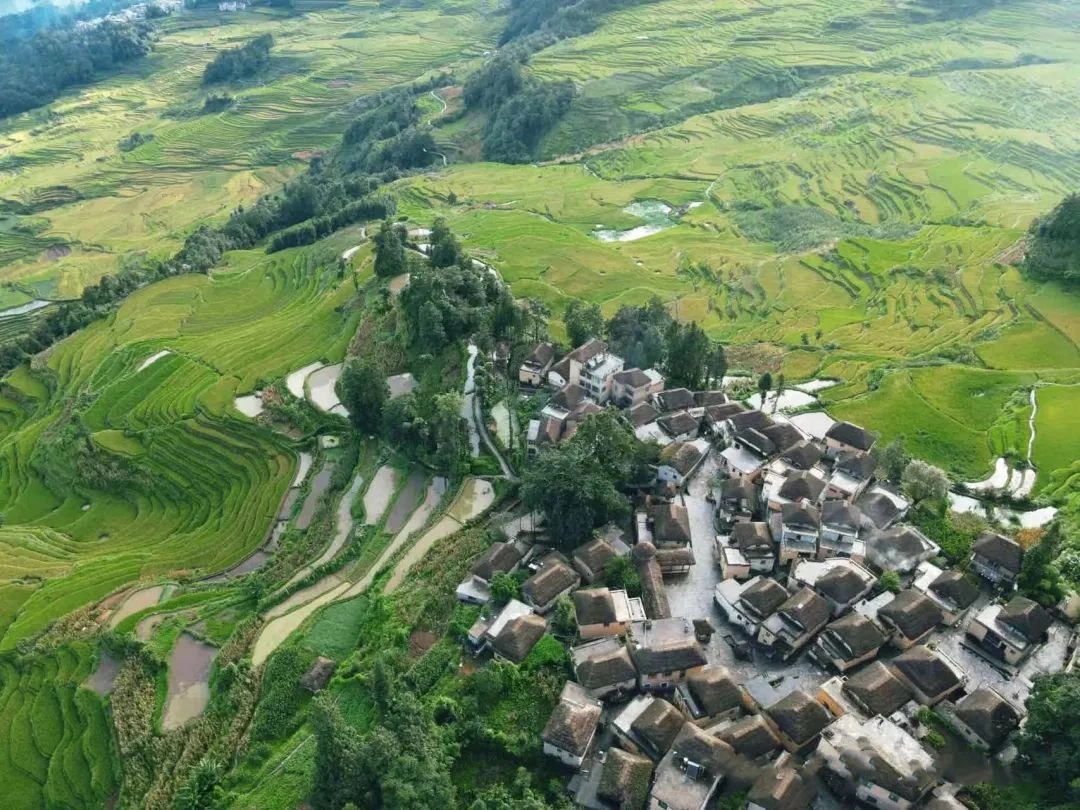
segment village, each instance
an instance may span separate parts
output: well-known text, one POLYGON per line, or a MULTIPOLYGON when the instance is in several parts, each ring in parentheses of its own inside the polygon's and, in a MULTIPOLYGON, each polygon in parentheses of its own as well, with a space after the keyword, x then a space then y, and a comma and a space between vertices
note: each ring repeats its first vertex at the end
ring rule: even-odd
POLYGON ((551 391, 551 398, 526 430, 529 456, 571 438, 586 418, 611 406, 619 409, 641 440, 661 445, 654 481, 634 497, 631 519, 604 526, 570 554, 559 550, 539 514, 518 514, 501 526, 503 537, 476 561, 457 591, 459 601, 482 609, 465 642, 471 655, 521 664, 571 604, 576 633, 568 645, 573 673, 542 735, 543 752, 570 769, 569 791, 581 807, 701 810, 738 795, 750 810, 805 810, 812 807, 964 808, 956 794, 965 782, 989 781, 1016 756, 1010 739, 1024 722, 1023 705, 1037 675, 1073 667, 1076 644, 1064 610, 1051 611, 1015 592, 1025 549, 1003 533, 987 530, 975 540, 969 559, 950 568, 936 542, 905 520, 911 499, 876 477, 875 432, 816 411, 787 415, 767 406, 767 396, 735 402, 724 390, 669 389, 657 370, 630 368, 600 340, 590 340, 559 359, 552 344, 539 343, 516 372, 522 390, 551 391), (611 567, 633 568, 641 594, 604 585, 611 567), (517 598, 497 598, 509 574, 521 582, 517 598))

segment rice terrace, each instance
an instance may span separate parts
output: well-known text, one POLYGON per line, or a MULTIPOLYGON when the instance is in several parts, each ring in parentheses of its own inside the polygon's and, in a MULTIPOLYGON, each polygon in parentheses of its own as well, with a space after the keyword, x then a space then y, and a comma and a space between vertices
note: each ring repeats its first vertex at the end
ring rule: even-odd
POLYGON ((1030 810, 1080 805, 1080 675, 1075 672, 1080 595, 1080 5, 1065 0, 0 0, 0 807, 214 810, 777 808, 873 807, 868 786, 886 787, 883 806, 1030 810), (867 574, 859 599, 830 601, 832 625, 781 654, 723 607, 735 580, 770 582, 792 601, 821 590, 798 569, 841 560, 867 574), (833 680, 904 670, 906 657, 921 651, 966 663, 962 689, 863 717, 828 691, 833 680), (979 594, 910 643, 878 604, 933 597, 930 568, 979 594), (889 785, 838 765, 850 725, 895 724, 887 749, 910 754, 889 785), (837 623, 867 622, 886 638, 848 671, 815 655, 837 623), (649 674, 642 653, 680 619, 703 660, 649 674), (1015 661, 977 633, 996 610, 1042 629, 1015 661), (961 718, 992 691, 1019 718, 987 746, 961 718), (601 638, 631 667, 628 686, 598 691, 584 674, 601 638), (696 715, 695 684, 724 672, 743 689, 728 714, 696 715), (829 719, 811 740, 795 740, 775 710, 805 696, 829 719), (909 568, 878 563, 877 545, 905 530, 928 548, 909 568), (784 555, 795 506, 818 516, 814 556, 784 555), (825 526, 841 500, 859 553, 826 554, 825 526), (766 528, 768 568, 734 550, 740 523, 766 528), (980 550, 998 539, 1024 560, 999 578, 980 550), (590 623, 586 599, 613 595, 630 613, 590 623), (749 755, 730 726, 749 724, 777 745, 749 755))

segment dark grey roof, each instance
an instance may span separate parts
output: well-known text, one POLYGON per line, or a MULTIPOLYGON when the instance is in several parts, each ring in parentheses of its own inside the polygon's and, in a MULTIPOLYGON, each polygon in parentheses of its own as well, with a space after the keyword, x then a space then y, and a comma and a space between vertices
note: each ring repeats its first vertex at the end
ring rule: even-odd
POLYGON ((908 525, 898 525, 872 536, 868 542, 868 558, 878 567, 884 570, 911 570, 927 550, 923 538, 918 531, 908 525))
POLYGON ((685 671, 708 663, 699 642, 691 638, 657 647, 637 647, 631 653, 639 674, 650 675, 665 672, 685 671))
POLYGON ((654 539, 658 542, 689 543, 691 539, 688 512, 685 506, 675 503, 655 504, 651 510, 654 523, 653 533, 654 539))
POLYGON ((696 560, 693 549, 689 544, 684 546, 669 548, 661 548, 657 550, 656 559, 662 570, 694 565, 696 560))
POLYGON ((578 625, 581 626, 612 623, 616 621, 616 615, 614 603, 610 590, 605 587, 597 588, 583 589, 575 591, 572 596, 578 625))
POLYGON ((873 583, 868 582, 849 566, 844 565, 833 567, 822 576, 818 578, 814 585, 814 590, 840 604, 848 604, 870 589, 873 583))
POLYGON ((774 580, 766 578, 760 578, 743 590, 740 595, 740 601, 745 603, 751 607, 762 617, 767 617, 771 615, 787 600, 789 595, 785 588, 774 580))
POLYGON ((615 549, 607 540, 597 537, 574 549, 572 556, 574 560, 579 562, 595 574, 602 571, 605 565, 617 555, 615 549))
POLYGON ((802 499, 807 499, 811 501, 817 501, 826 485, 824 481, 806 471, 789 475, 778 491, 779 497, 792 501, 798 501, 802 499))
POLYGON ((804 587, 791 596, 777 609, 777 613, 781 614, 808 632, 814 632, 824 626, 831 614, 830 606, 822 597, 809 588, 804 587))
POLYGON ((659 415, 659 411, 654 406, 647 402, 642 402, 630 408, 628 412, 631 420, 635 427, 640 427, 656 420, 659 415))
POLYGON ((511 571, 522 559, 522 555, 513 543, 505 542, 496 542, 482 555, 478 558, 471 568, 471 572, 476 576, 489 582, 495 573, 511 571))
POLYGON ((922 693, 928 697, 935 697, 961 686, 961 680, 943 658, 923 645, 916 645, 892 660, 892 666, 922 693))
POLYGON ((586 401, 588 395, 584 388, 577 384, 571 383, 564 387, 554 395, 551 401, 553 405, 568 411, 573 410, 586 401))
POLYGON ((944 571, 929 585, 929 590, 943 600, 955 606, 959 609, 965 609, 975 602, 978 596, 978 587, 969 577, 962 573, 955 571, 944 571))
POLYGON ((493 642, 493 647, 497 653, 514 663, 521 663, 546 631, 546 624, 543 618, 531 613, 514 618, 505 625, 493 642))
POLYGON ((711 665, 690 674, 687 681, 687 686, 697 705, 705 716, 713 716, 727 711, 740 705, 742 701, 741 690, 729 670, 723 666, 711 665))
POLYGON ((845 660, 849 661, 860 658, 881 647, 886 642, 886 637, 879 627, 871 620, 858 613, 852 612, 826 626, 823 637, 835 642, 839 642, 849 653, 845 660))
POLYGON ((729 417, 732 429, 736 431, 752 428, 760 431, 774 424, 773 420, 766 414, 759 410, 749 410, 740 412, 729 417))
POLYGON ((542 740, 575 756, 584 756, 599 724, 601 712, 601 707, 592 701, 581 700, 567 695, 564 689, 564 694, 554 709, 542 733, 542 740))
POLYGON ((885 529, 900 517, 901 511, 889 497, 881 493, 875 492, 864 492, 855 502, 863 514, 879 529, 885 529))
POLYGON ((822 526, 839 529, 846 533, 857 533, 861 525, 862 515, 858 508, 839 500, 828 500, 822 505, 821 514, 822 526))
POLYGON ((746 478, 742 477, 733 477, 723 481, 720 486, 720 496, 722 500, 738 500, 745 499, 755 503, 757 499, 757 489, 753 482, 746 478))
POLYGON ((1012 628, 1031 643, 1040 642, 1052 623, 1052 619, 1048 612, 1037 603, 1027 598, 1018 595, 1013 597, 1001 611, 998 617, 1001 622, 1012 628))
POLYGON ((631 724, 631 730, 645 745, 650 754, 658 758, 662 757, 668 750, 685 722, 683 715, 669 702, 661 698, 655 698, 631 724))
POLYGON ((719 738, 730 745, 736 753, 755 760, 777 749, 781 744, 759 713, 745 717, 725 728, 718 734, 719 738))
POLYGON ((601 654, 588 657, 576 665, 575 676, 580 684, 589 689, 598 689, 627 681, 635 680, 637 673, 626 647, 621 645, 617 650, 609 650, 601 654))
POLYGON ((727 395, 721 390, 708 390, 706 391, 697 391, 693 393, 694 406, 703 407, 726 404, 728 400, 727 395))
POLYGON ((677 388, 662 391, 657 395, 657 399, 663 411, 668 412, 678 410, 683 410, 693 407, 693 397, 692 392, 685 388, 677 388))
POLYGON ((795 528, 803 528, 814 531, 820 530, 820 513, 816 508, 798 503, 786 503, 782 505, 781 514, 783 525, 795 528))
POLYGON ((848 422, 841 421, 832 425, 826 433, 826 437, 859 450, 868 451, 873 445, 876 439, 874 435, 863 428, 848 422))
POLYGON ((843 687, 845 691, 872 714, 890 715, 912 699, 912 694, 907 685, 897 678, 895 674, 881 661, 874 661, 846 680, 843 687))
POLYGON ((932 629, 944 619, 943 613, 937 604, 921 593, 912 589, 906 589, 897 594, 895 598, 878 610, 878 616, 894 625, 908 640, 916 640, 932 629))
POLYGON ((1017 575, 1021 568, 1023 553, 1022 547, 1015 541, 996 533, 987 532, 981 535, 973 545, 973 552, 989 560, 1000 567, 1017 575))
POLYGON ((674 437, 679 435, 695 433, 699 427, 698 420, 693 417, 685 410, 681 410, 658 418, 658 424, 665 432, 674 437))
POLYGON ((765 457, 773 455, 776 451, 776 445, 762 432, 754 428, 747 427, 738 430, 732 437, 732 441, 749 448, 758 454, 765 457))
POLYGON ((710 424, 715 425, 737 414, 745 412, 745 408, 737 402, 729 402, 723 404, 711 405, 705 406, 705 418, 710 424))
POLYGON ((805 437, 799 430, 789 423, 777 423, 761 430, 772 442, 778 451, 783 452, 788 450, 803 441, 805 437))
POLYGON ((702 453, 694 444, 676 441, 663 448, 660 453, 660 462, 672 467, 684 476, 690 473, 702 458, 702 453))
POLYGON ((651 781, 653 766, 648 758, 613 747, 608 750, 597 791, 600 798, 610 802, 620 810, 640 810, 645 807, 651 781))
POLYGON ((766 810, 806 810, 810 807, 817 795, 817 787, 812 779, 789 765, 765 769, 754 783, 747 797, 748 801, 766 810))
POLYGON ((538 606, 545 605, 553 600, 564 591, 572 587, 580 581, 579 574, 559 559, 549 559, 544 561, 540 569, 522 584, 522 594, 538 606))
POLYGON ((538 343, 527 358, 526 363, 534 364, 542 368, 552 361, 554 357, 554 347, 549 343, 538 343))
POLYGON ((824 706, 802 690, 795 690, 769 707, 764 711, 785 735, 798 745, 807 743, 819 734, 832 720, 831 716, 824 706))
POLYGON ((645 372, 638 368, 633 368, 629 369, 625 369, 613 375, 613 381, 636 388, 648 385, 651 381, 649 377, 645 372))
POLYGON ((781 458, 792 466, 802 470, 808 470, 812 467, 823 457, 824 453, 817 445, 805 440, 801 440, 787 449, 782 453, 781 458))
POLYGON ((835 469, 857 480, 863 481, 867 480, 875 473, 876 463, 873 457, 869 453, 861 451, 845 451, 837 458, 835 469))
POLYGON ((991 747, 995 747, 1003 743, 1010 733, 1018 727, 1021 717, 1016 708, 995 691, 987 688, 978 688, 956 703, 956 716, 973 730, 991 747))
POLYGON ((738 522, 732 527, 730 536, 740 550, 745 553, 750 552, 758 555, 773 552, 773 543, 770 529, 768 524, 764 522, 738 522))
POLYGON ((694 724, 686 722, 682 727, 671 746, 672 750, 677 756, 703 766, 707 773, 714 776, 725 776, 732 780, 736 779, 736 755, 729 745, 717 738, 710 735, 694 724))

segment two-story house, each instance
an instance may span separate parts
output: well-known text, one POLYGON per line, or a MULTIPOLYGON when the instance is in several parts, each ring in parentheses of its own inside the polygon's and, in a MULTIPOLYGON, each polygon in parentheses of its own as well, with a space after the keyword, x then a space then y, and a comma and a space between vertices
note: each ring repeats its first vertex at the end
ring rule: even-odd
POLYGON ((704 451, 694 442, 677 440, 661 449, 657 471, 657 479, 662 482, 669 482, 681 488, 687 479, 704 459, 704 451))
POLYGON ((761 714, 755 713, 744 717, 728 725, 710 729, 718 738, 730 745, 737 755, 743 756, 752 761, 764 762, 781 747, 779 740, 761 714))
POLYGON ((1052 624, 1052 619, 1047 611, 1034 601, 1018 595, 1004 605, 994 604, 988 605, 972 617, 966 630, 967 636, 978 644, 980 649, 994 658, 1014 667, 1029 656, 1047 637, 1047 632, 1052 624))
POLYGON ((835 499, 851 503, 861 496, 872 481, 876 467, 876 462, 871 454, 860 451, 848 451, 839 454, 829 476, 824 498, 835 499))
POLYGON ((906 589, 901 591, 889 602, 877 610, 877 620, 888 633, 890 642, 898 649, 905 650, 926 639, 944 619, 944 615, 936 603, 915 589, 906 589))
POLYGON ((775 568, 776 555, 769 525, 763 522, 740 522, 733 525, 727 537, 718 536, 716 544, 716 558, 721 567, 722 577, 744 579, 759 574, 771 572, 775 568))
POLYGON ((911 691, 920 704, 927 706, 933 706, 963 688, 968 679, 966 672, 959 664, 939 650, 932 650, 921 644, 909 649, 892 659, 890 666, 893 672, 911 691))
POLYGON ((690 622, 683 618, 667 618, 632 623, 627 637, 632 659, 638 672, 639 687, 645 691, 658 691, 672 689, 707 663, 703 649, 695 637, 690 622))
POLYGON ((843 681, 842 695, 856 707, 864 717, 872 717, 876 715, 889 716, 903 707, 914 699, 914 693, 905 681, 898 677, 894 670, 880 661, 874 661, 843 681))
POLYGON ((741 690, 734 676, 727 668, 717 665, 707 665, 689 676, 685 682, 676 687, 673 698, 675 706, 680 709, 689 721, 699 726, 706 727, 722 721, 735 719, 741 715, 744 707, 741 690))
POLYGON ((929 562, 923 562, 917 568, 912 587, 922 593, 937 604, 943 615, 942 623, 948 625, 956 625, 978 598, 978 587, 969 576, 961 572, 941 569, 929 562))
POLYGON ((538 388, 544 385, 554 361, 555 353, 554 347, 549 343, 543 342, 536 345, 519 368, 519 383, 538 388))
POLYGON ((809 654, 822 665, 843 673, 874 658, 886 641, 886 635, 876 623, 858 613, 852 612, 830 623, 817 638, 809 654))
POLYGON ((771 579, 757 576, 745 582, 729 579, 720 581, 714 588, 714 601, 721 613, 729 623, 739 627, 750 636, 755 637, 763 622, 770 616, 788 599, 789 595, 782 585, 771 579))
POLYGON ((832 617, 837 617, 845 613, 855 604, 868 595, 876 583, 876 579, 871 572, 851 559, 843 558, 836 558, 821 561, 813 560, 804 560, 793 564, 788 580, 788 588, 793 591, 801 587, 809 587, 827 602, 832 617))
POLYGON ((690 529, 688 510, 683 504, 674 502, 652 504, 649 509, 649 521, 651 525, 652 542, 658 548, 688 545, 692 539, 690 529))
POLYGON ((803 471, 790 474, 783 481, 778 488, 771 489, 768 495, 768 508, 772 511, 782 511, 784 504, 804 502, 813 505, 818 504, 825 487, 825 481, 814 472, 803 471))
POLYGON ((784 503, 781 510, 781 527, 778 557, 778 563, 782 566, 793 560, 802 560, 816 558, 821 518, 820 511, 807 501, 796 503, 784 503))
POLYGON ((902 574, 913 572, 920 563, 938 555, 939 547, 915 527, 904 524, 872 535, 868 541, 866 558, 869 563, 881 571, 895 571, 902 574))
POLYGON ((572 665, 576 680, 595 698, 601 700, 616 698, 633 693, 636 688, 637 672, 625 643, 617 637, 607 636, 573 647, 570 652, 572 665))
POLYGON ((970 560, 971 570, 991 583, 1000 586, 1013 586, 1020 572, 1023 558, 1023 548, 1014 540, 993 532, 985 532, 974 542, 970 560))
POLYGON ((801 689, 796 689, 780 700, 766 708, 762 715, 785 749, 792 753, 803 755, 815 748, 822 732, 834 719, 823 705, 801 689))
POLYGON ((802 588, 782 603, 773 614, 762 622, 756 639, 764 649, 767 656, 786 661, 794 657, 829 622, 830 612, 828 603, 820 596, 808 588, 802 588))
POLYGON ((697 437, 700 427, 700 421, 685 410, 681 410, 661 416, 657 419, 657 423, 661 430, 675 442, 688 442, 697 437))
POLYGON ((611 590, 605 587, 576 590, 573 595, 579 637, 585 641, 605 636, 624 636, 632 622, 645 620, 646 616, 640 598, 628 596, 626 590, 611 590))
POLYGON ((631 368, 618 371, 612 375, 611 386, 611 402, 620 408, 630 408, 648 401, 656 394, 663 390, 665 381, 663 376, 654 369, 643 370, 638 368, 631 368))
POLYGON ((582 371, 584 365, 596 357, 601 357, 607 355, 607 346, 603 341, 596 339, 592 339, 574 349, 549 369, 547 377, 548 385, 557 391, 568 385, 581 385, 582 371))
POLYGON ((544 753, 571 767, 580 768, 592 744, 599 726, 602 709, 601 703, 592 697, 578 684, 572 681, 566 681, 559 699, 541 735, 544 753))
POLYGON ((1023 716, 1020 710, 993 688, 981 687, 969 693, 955 703, 945 702, 939 705, 938 711, 967 742, 974 747, 986 751, 998 750, 1019 726, 1023 716))
POLYGON ((640 694, 615 714, 611 727, 614 735, 620 746, 632 752, 646 756, 655 761, 661 759, 668 751, 685 722, 683 715, 669 702, 663 698, 640 694))
POLYGON ((720 522, 731 523, 753 520, 758 511, 758 496, 757 487, 749 479, 737 477, 726 479, 720 484, 717 501, 717 517, 720 522))
POLYGON ((818 559, 841 558, 849 558, 861 563, 865 557, 865 544, 860 538, 860 534, 863 517, 857 507, 840 500, 826 500, 821 506, 821 527, 818 548, 818 559))
POLYGON ((845 421, 841 421, 833 424, 825 434, 826 454, 830 457, 834 458, 846 452, 862 452, 869 453, 876 441, 876 437, 868 431, 861 427, 845 421))

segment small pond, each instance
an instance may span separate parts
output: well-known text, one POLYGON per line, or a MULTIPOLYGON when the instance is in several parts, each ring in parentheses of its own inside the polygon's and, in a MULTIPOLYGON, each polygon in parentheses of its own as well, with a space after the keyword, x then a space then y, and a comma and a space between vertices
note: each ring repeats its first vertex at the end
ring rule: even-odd
POLYGON ((631 203, 623 209, 627 213, 643 220, 644 224, 630 229, 618 230, 600 229, 594 230, 592 235, 601 242, 625 242, 638 240, 655 234, 672 227, 677 224, 676 220, 672 217, 673 209, 664 202, 657 200, 642 200, 631 203))
POLYGON ((202 713, 209 701, 209 678, 212 664, 218 648, 200 641, 187 633, 181 633, 170 657, 168 693, 166 699, 162 721, 162 727, 165 731, 177 728, 202 713))

